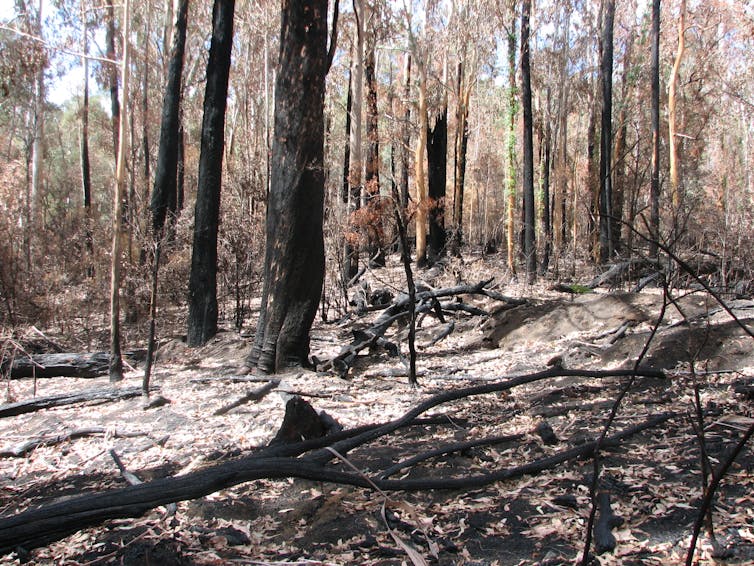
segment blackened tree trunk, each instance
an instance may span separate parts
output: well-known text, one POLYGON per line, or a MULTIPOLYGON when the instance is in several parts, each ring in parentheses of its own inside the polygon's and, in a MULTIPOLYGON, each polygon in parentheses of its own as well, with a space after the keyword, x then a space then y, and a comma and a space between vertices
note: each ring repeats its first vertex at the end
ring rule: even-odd
POLYGON ((349 194, 349 175, 350 153, 351 118, 353 93, 352 84, 352 75, 351 70, 349 67, 348 82, 348 88, 346 105, 345 128, 345 141, 343 169, 343 182, 341 190, 341 201, 347 210, 349 194))
POLYGON ((180 215, 184 205, 185 165, 185 137, 182 116, 180 112, 179 119, 178 142, 178 150, 176 168, 176 190, 174 207, 172 200, 170 210, 176 217, 180 215))
POLYGON ((324 198, 324 95, 327 66, 327 0, 283 0, 282 12, 279 71, 275 90, 276 105, 270 191, 267 218, 264 284, 260 314, 254 346, 248 361, 264 372, 273 372, 285 366, 308 365, 309 333, 320 299, 324 276, 323 208, 324 198))
POLYGON ((411 66, 411 56, 409 52, 405 56, 405 77, 403 102, 404 106, 404 112, 402 132, 401 161, 401 170, 400 193, 401 204, 405 209, 408 205, 409 195, 410 148, 411 140, 410 108, 411 66))
POLYGON ((652 164, 650 194, 650 246, 649 253, 651 257, 658 257, 658 244, 660 224, 659 202, 660 184, 660 153, 659 149, 660 143, 660 91, 659 68, 660 26, 660 0, 653 0, 652 13, 652 26, 651 39, 652 43, 651 54, 651 114, 652 136, 652 164))
POLYGON ((471 87, 471 78, 465 77, 463 63, 459 62, 458 67, 457 103, 456 124, 454 167, 453 202, 453 231, 451 243, 451 251, 453 255, 460 256, 463 239, 463 203, 469 130, 468 123, 469 102, 471 87))
MULTIPOLYGON (((125 192, 126 176, 126 149, 128 138, 124 124, 119 121, 118 144, 118 152, 116 162, 115 185, 112 218, 111 277, 110 294, 110 352, 109 375, 110 382, 123 381, 123 366, 120 341, 120 303, 122 240, 123 202, 125 192)), ((123 93, 123 113, 124 117, 128 115, 128 90, 130 63, 130 52, 127 42, 130 24, 130 18, 129 14, 130 4, 129 0, 123 0, 123 19, 122 30, 124 43, 121 67, 121 77, 123 93)))
POLYGON ((179 144, 181 86, 187 25, 187 16, 189 0, 180 0, 175 17, 175 25, 173 34, 167 80, 163 103, 160 138, 151 205, 155 237, 159 238, 169 210, 175 211, 175 205, 177 197, 178 150, 179 144))
MULTIPOLYGON (((117 163, 120 125, 120 105, 118 93, 118 66, 114 64, 109 64, 107 73, 110 93, 111 109, 111 118, 114 156, 117 163)), ((107 4, 107 24, 105 40, 106 46, 106 57, 113 61, 116 59, 115 50, 115 15, 113 2, 107 4)))
POLYGON ((446 234, 444 223, 445 209, 446 185, 447 148, 447 103, 445 103, 437 116, 433 127, 429 128, 427 132, 427 150, 428 194, 430 200, 428 253, 430 261, 434 261, 445 252, 446 234))
POLYGON ((83 93, 81 112, 81 125, 80 158, 85 227, 84 228, 84 240, 87 257, 85 261, 87 275, 90 277, 94 275, 94 253, 92 227, 91 177, 91 171, 89 149, 89 81, 88 40, 88 28, 86 14, 82 8, 82 20, 84 28, 82 44, 84 56, 83 64, 84 70, 83 93))
POLYGON ((612 155, 612 83, 613 61, 613 27, 615 8, 615 0, 606 0, 602 39, 602 54, 601 67, 602 89, 602 105, 600 147, 600 175, 599 216, 600 262, 605 263, 614 255, 613 240, 614 223, 612 205, 612 176, 611 171, 612 155))
MULTIPOLYGON (((373 28, 367 36, 365 57, 364 72, 367 89, 366 129, 367 143, 367 152, 365 164, 365 183, 369 226, 367 226, 369 263, 373 267, 384 267, 385 263, 383 218, 380 195, 378 111, 377 86, 375 63, 376 33, 373 28)), ((370 27, 374 27, 373 21, 370 27)))
POLYGON ((189 305, 187 341, 189 346, 201 346, 216 334, 218 313, 217 298, 217 236, 218 232, 224 146, 225 115, 227 100, 233 33, 234 0, 215 0, 213 7, 213 31, 207 68, 207 81, 205 93, 197 192, 191 269, 189 283, 189 305))
POLYGON ((527 279, 530 283, 536 280, 537 270, 535 229, 535 202, 533 172, 533 140, 532 129, 533 125, 530 62, 529 47, 531 0, 524 0, 522 9, 521 38, 522 99, 524 136, 523 134, 523 177, 524 223, 523 229, 524 235, 523 252, 525 260, 527 279))

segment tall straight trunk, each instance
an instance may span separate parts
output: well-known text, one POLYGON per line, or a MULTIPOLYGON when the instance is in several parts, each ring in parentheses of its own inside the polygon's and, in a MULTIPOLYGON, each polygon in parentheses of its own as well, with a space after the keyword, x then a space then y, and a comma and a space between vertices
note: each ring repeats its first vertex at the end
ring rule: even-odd
POLYGON ((507 267, 511 273, 515 273, 515 220, 516 198, 516 145, 515 126, 517 110, 516 67, 516 30, 515 17, 513 17, 507 36, 508 60, 508 113, 506 119, 507 150, 506 155, 507 159, 505 187, 506 201, 506 219, 505 217, 507 252, 507 267))
POLYGON ((409 196, 410 149, 411 138, 410 121, 411 106, 409 102, 410 98, 411 74, 411 55, 407 52, 405 59, 404 71, 405 75, 403 103, 404 105, 404 112, 402 130, 401 161, 401 171, 400 194, 401 204, 404 209, 408 206, 409 196))
POLYGON ((151 203, 154 237, 159 240, 169 212, 175 212, 177 200, 177 182, 179 149, 181 84, 183 69, 189 0, 180 0, 175 13, 175 19, 165 93, 163 99, 160 138, 151 203))
POLYGON ((356 20, 356 40, 353 47, 354 51, 351 59, 353 96, 351 118, 349 180, 349 200, 351 241, 346 242, 345 273, 344 282, 350 281, 358 272, 359 252, 357 237, 358 227, 354 225, 354 213, 361 207, 362 189, 362 123, 363 91, 364 15, 363 0, 353 0, 353 7, 356 20))
POLYGON ((592 257, 596 263, 599 258, 599 206, 601 189, 599 175, 599 164, 597 160, 598 153, 596 149, 597 127, 597 117, 600 107, 597 92, 601 81, 597 80, 592 83, 590 112, 587 130, 587 187, 590 200, 589 205, 590 214, 588 220, 589 244, 592 257))
MULTIPOLYGON (((121 105, 119 101, 118 86, 118 67, 114 64, 108 64, 108 69, 107 73, 108 81, 108 86, 110 93, 112 134, 114 155, 117 163, 120 126, 121 105)), ((116 36, 114 3, 107 3, 106 12, 106 34, 105 38, 106 48, 106 57, 113 61, 116 59, 116 51, 115 38, 116 36)), ((124 97, 127 95, 124 91, 124 97)))
POLYGON ((111 262, 110 315, 110 353, 109 374, 111 382, 121 381, 123 377, 123 372, 120 342, 120 304, 119 300, 121 280, 122 229, 123 213, 122 209, 126 183, 127 135, 126 128, 124 123, 128 114, 128 92, 130 55, 128 45, 130 0, 123 0, 123 20, 122 24, 123 42, 121 70, 121 85, 123 92, 123 119, 119 121, 118 151, 116 165, 115 186, 112 216, 113 228, 111 262))
POLYGON ((141 109, 142 121, 141 142, 143 158, 143 202, 147 202, 149 195, 149 188, 151 177, 151 155, 149 135, 150 114, 149 109, 149 87, 150 57, 149 40, 151 33, 151 1, 148 1, 147 10, 147 16, 145 19, 145 36, 147 39, 144 49, 143 56, 141 109))
POLYGON ((523 229, 524 233, 524 242, 523 249, 528 283, 536 281, 537 271, 536 246, 536 223, 533 169, 533 138, 532 131, 533 125, 531 79, 529 45, 531 4, 531 0, 523 0, 521 27, 521 56, 522 80, 523 132, 523 183, 524 217, 523 229))
POLYGON ((426 265, 427 259, 428 195, 426 155, 428 125, 426 71, 424 67, 424 63, 420 63, 418 116, 419 122, 419 134, 417 138, 415 154, 415 178, 417 201, 417 208, 415 217, 416 249, 416 261, 418 266, 426 265))
MULTIPOLYGON (((41 208, 43 200, 44 174, 43 170, 45 147, 45 108, 46 104, 45 65, 39 64, 34 81, 34 133, 32 147, 31 178, 29 205, 29 217, 35 227, 28 226, 27 230, 39 231, 43 221, 41 208)), ((43 29, 42 25, 44 1, 40 0, 36 11, 35 32, 39 38, 43 38, 43 29)))
POLYGON ((341 193, 341 201, 347 211, 349 197, 349 175, 350 153, 350 136, 352 124, 351 121, 351 115, 353 98, 352 79, 352 74, 349 66, 348 77, 348 86, 346 106, 345 127, 345 136, 343 168, 343 175, 341 193))
POLYGON ((542 156, 541 172, 542 194, 541 198, 542 222, 542 229, 544 241, 544 248, 540 268, 540 272, 544 275, 548 271, 553 239, 550 180, 552 136, 551 121, 551 108, 550 89, 548 86, 547 91, 547 111, 541 150, 542 156))
POLYGON ((324 200, 324 97, 327 66, 327 0, 283 0, 282 9, 279 72, 275 94, 275 129, 273 139, 271 182, 266 229, 265 271, 260 312, 254 346, 248 362, 264 372, 276 371, 288 365, 308 365, 309 333, 320 300, 324 276, 323 204, 324 200), (308 104, 300 104, 304 96, 308 104))
MULTIPOLYGON (((375 54, 376 46, 376 33, 374 29, 367 34, 364 71, 367 90, 366 128, 367 146, 367 151, 365 167, 365 182, 367 206, 370 213, 368 217, 370 224, 367 228, 368 242, 368 250, 370 265, 377 267, 384 267, 385 263, 383 218, 380 204, 379 147, 377 87, 375 54)), ((365 17, 369 11, 365 10, 365 17)))
POLYGON ((80 6, 83 25, 82 50, 84 55, 83 62, 83 69, 84 75, 81 114, 80 164, 84 213, 84 245, 87 256, 85 260, 87 275, 92 277, 94 267, 93 256, 94 250, 93 246, 92 223, 91 180, 91 171, 89 151, 89 67, 88 52, 89 48, 87 20, 83 1, 80 6))
POLYGON ((176 182, 175 203, 171 210, 178 217, 183 209, 185 198, 185 130, 183 125, 182 112, 179 115, 178 144, 178 149, 176 169, 176 182))
POLYGON ((556 160, 554 167, 556 174, 553 201, 553 251, 556 261, 556 275, 559 267, 559 259, 564 249, 567 239, 567 220, 566 216, 568 181, 568 125, 569 85, 567 79, 567 71, 569 55, 570 27, 570 7, 566 6, 563 27, 563 38, 559 64, 559 90, 557 111, 556 160))
POLYGON ((460 252, 463 241, 463 203, 467 152, 469 131, 468 126, 469 103, 471 88, 471 79, 465 76, 462 62, 458 62, 457 109, 456 118, 457 124, 454 146, 455 151, 454 162, 453 209, 453 232, 451 244, 452 255, 460 256, 460 252))
POLYGON ((233 33, 233 23, 235 0, 214 0, 213 11, 213 31, 207 68, 207 80, 205 93, 197 192, 191 269, 189 281, 189 305, 187 341, 189 346, 200 346, 216 334, 218 314, 217 295, 217 237, 218 233, 225 131, 225 122, 233 33))
POLYGON ((614 220, 612 234, 613 249, 616 254, 620 253, 622 248, 622 242, 625 196, 627 191, 626 160, 626 143, 628 127, 628 118, 627 114, 630 91, 629 86, 630 82, 629 73, 632 66, 632 60, 633 44, 635 37, 634 29, 632 28, 627 39, 621 84, 621 101, 617 129, 614 146, 612 166, 614 180, 612 206, 614 220))
POLYGON ((601 263, 605 263, 614 256, 613 237, 614 223, 612 205, 612 84, 613 58, 613 28, 615 8, 615 0, 606 0, 606 7, 602 39, 602 57, 601 64, 602 90, 602 103, 600 149, 600 188, 599 207, 600 259, 601 263))
POLYGON ((679 143, 677 139, 677 90, 680 67, 685 50, 685 36, 686 0, 681 0, 678 27, 678 40, 677 49, 669 81, 668 92, 669 166, 670 166, 669 179, 673 206, 675 211, 679 210, 682 200, 682 189, 679 168, 679 143))
POLYGON ((652 11, 652 26, 651 39, 652 43, 651 54, 651 113, 652 135, 652 163, 650 191, 650 244, 649 253, 651 257, 658 257, 658 244, 660 225, 659 198, 660 192, 660 92, 659 67, 660 29, 660 0, 653 0, 652 11))

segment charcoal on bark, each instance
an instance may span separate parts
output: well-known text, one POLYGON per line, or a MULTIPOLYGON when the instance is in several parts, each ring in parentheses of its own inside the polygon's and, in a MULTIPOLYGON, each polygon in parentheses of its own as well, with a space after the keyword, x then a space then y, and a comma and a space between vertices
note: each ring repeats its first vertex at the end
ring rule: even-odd
POLYGON ((248 360, 250 364, 267 373, 286 366, 308 365, 309 333, 319 302, 324 278, 323 206, 324 202, 324 91, 327 66, 327 0, 284 0, 282 10, 279 72, 276 84, 276 109, 266 232, 265 273, 260 314, 254 346, 248 360))

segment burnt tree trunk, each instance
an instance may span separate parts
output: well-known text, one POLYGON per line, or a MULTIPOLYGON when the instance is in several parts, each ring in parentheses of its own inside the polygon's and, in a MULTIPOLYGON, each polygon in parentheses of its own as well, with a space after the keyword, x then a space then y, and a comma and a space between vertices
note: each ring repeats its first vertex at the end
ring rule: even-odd
POLYGON ((178 153, 180 124, 180 100, 187 24, 188 0, 180 0, 176 15, 166 87, 163 103, 160 138, 151 205, 153 217, 153 228, 156 237, 163 230, 169 209, 174 213, 177 194, 178 153))
MULTIPOLYGON (((109 63, 107 73, 108 87, 110 92, 111 112, 111 118, 114 156, 117 162, 119 141, 120 119, 120 105, 118 93, 118 65, 109 63)), ((116 57, 115 37, 116 33, 115 26, 115 14, 113 2, 107 5, 106 17, 107 23, 105 40, 106 46, 106 57, 114 61, 116 57)))
POLYGON ((527 279, 530 283, 536 279, 537 267, 535 229, 535 208, 533 170, 532 100, 529 46, 531 0, 524 0, 522 9, 521 38, 522 95, 523 117, 523 189, 524 215, 523 230, 524 234, 523 249, 527 279))
POLYGON ((445 252, 446 234, 444 222, 446 189, 447 143, 447 103, 441 109, 436 119, 434 126, 427 129, 427 161, 428 183, 428 195, 430 200, 428 253, 430 261, 434 261, 445 252))
POLYGON ((466 158, 469 133, 468 122, 470 87, 471 78, 464 76, 463 64, 458 62, 458 88, 457 92, 458 104, 456 118, 455 156, 454 163, 453 208, 453 231, 451 245, 452 255, 460 256, 463 239, 463 202, 466 166, 466 158))
POLYGON ((191 269, 189 283, 189 305, 187 341, 189 346, 202 345, 216 334, 218 313, 217 296, 217 242, 222 176, 222 164, 224 149, 224 132, 233 34, 234 0, 215 0, 213 8, 213 31, 207 68, 207 82, 205 94, 197 193, 195 209, 195 220, 191 269))
POLYGON ((380 202, 379 151, 378 112, 377 85, 375 63, 376 35, 374 29, 367 35, 364 70, 367 92, 366 101, 367 105, 366 118, 367 152, 365 166, 365 183, 369 225, 367 226, 369 263, 371 267, 385 267, 383 218, 380 202))
POLYGON ((601 69, 602 87, 602 105, 600 147, 600 181, 599 204, 599 229, 600 251, 599 256, 601 263, 605 263, 614 255, 613 240, 614 223, 612 205, 612 176, 611 172, 612 134, 612 83, 613 61, 613 28, 615 8, 615 0, 607 0, 605 7, 605 19, 603 28, 601 69))
POLYGON ((309 332, 319 303, 324 277, 323 205, 324 199, 324 93, 327 68, 327 0, 284 0, 282 7, 279 73, 276 85, 276 110, 272 156, 271 186, 268 205, 266 235, 265 272, 261 307, 255 342, 248 361, 264 372, 272 372, 284 366, 308 364, 309 332), (307 104, 300 104, 305 95, 307 104))
POLYGON ((404 112, 402 130, 401 163, 400 198, 400 203, 403 208, 408 207, 409 195, 410 148, 411 141, 410 106, 411 68, 411 55, 407 52, 405 66, 405 78, 403 104, 404 104, 404 112))

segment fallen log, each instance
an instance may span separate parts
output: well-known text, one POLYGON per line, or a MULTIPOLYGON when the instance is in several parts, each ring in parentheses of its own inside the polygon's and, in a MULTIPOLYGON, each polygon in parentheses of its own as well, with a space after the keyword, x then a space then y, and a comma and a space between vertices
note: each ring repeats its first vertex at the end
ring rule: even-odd
POLYGON ((40 446, 50 446, 60 444, 68 441, 91 436, 103 436, 109 433, 115 438, 146 436, 148 433, 138 432, 129 433, 125 432, 111 431, 104 427, 90 427, 54 435, 42 436, 33 438, 19 444, 11 448, 0 450, 0 457, 21 457, 25 456, 40 446))
MULTIPOLYGON (((8 373, 9 377, 14 379, 32 377, 41 378, 66 377, 93 378, 108 374, 110 356, 109 352, 85 352, 81 353, 61 353, 22 355, 14 358, 11 365, 10 360, 0 366, 0 373, 8 373)), ((124 353, 124 357, 136 363, 142 359, 143 353, 137 350, 124 353)))
POLYGON ((123 400, 139 396, 143 393, 140 387, 131 387, 129 388, 101 388, 91 389, 69 394, 63 394, 37 398, 8 404, 0 405, 0 418, 15 416, 55 407, 94 401, 110 401, 123 400))

